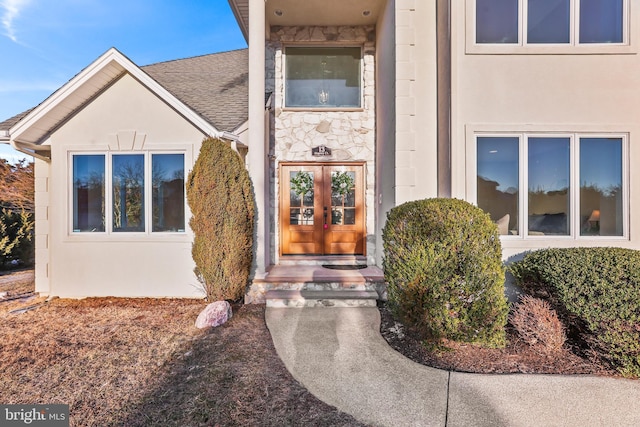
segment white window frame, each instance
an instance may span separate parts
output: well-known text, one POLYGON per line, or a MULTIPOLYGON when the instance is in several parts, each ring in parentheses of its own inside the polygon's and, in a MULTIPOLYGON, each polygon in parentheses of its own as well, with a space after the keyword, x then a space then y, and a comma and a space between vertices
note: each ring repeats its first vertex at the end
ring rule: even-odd
POLYGON ((286 44, 282 46, 281 60, 282 94, 282 109, 288 111, 310 111, 314 112, 321 111, 362 111, 365 109, 364 102, 365 79, 364 52, 364 46, 361 44, 286 44), (323 107, 319 106, 307 107, 290 107, 286 105, 286 97, 287 77, 286 73, 287 55, 286 51, 290 48, 356 48, 360 49, 360 58, 359 62, 360 74, 360 81, 359 100, 360 106, 356 107, 323 107))
POLYGON ((629 209, 629 134, 618 132, 551 132, 535 131, 513 132, 490 132, 476 131, 472 133, 471 144, 466 145, 471 152, 469 164, 473 165, 469 173, 467 181, 467 193, 470 202, 477 206, 477 141, 479 137, 518 137, 519 164, 518 191, 518 235, 501 235, 500 238, 509 241, 520 241, 525 240, 534 241, 543 240, 566 241, 578 241, 629 240, 629 228, 630 224, 629 209), (580 138, 615 138, 621 140, 622 148, 622 223, 623 231, 621 236, 580 236, 580 221, 578 221, 580 205, 580 138), (570 226, 568 235, 530 235, 528 228, 528 165, 529 161, 528 138, 569 138, 570 142, 569 185, 570 193, 569 214, 570 226))
POLYGON ((631 34, 630 18, 631 10, 631 0, 623 0, 623 16, 622 43, 579 43, 580 25, 580 0, 570 0, 570 43, 526 43, 528 15, 527 0, 518 0, 518 43, 476 43, 476 0, 465 0, 466 27, 466 54, 590 54, 605 53, 628 54, 637 53, 637 49, 634 49, 635 42, 631 42, 637 38, 631 34))
POLYGON ((74 156, 101 155, 105 156, 105 211, 104 215, 105 231, 95 232, 82 232, 74 231, 73 224, 74 215, 73 190, 73 167, 68 167, 68 204, 67 217, 68 237, 75 239, 82 239, 100 236, 128 240, 136 240, 153 236, 183 236, 187 235, 188 219, 188 206, 186 198, 187 166, 188 154, 186 150, 176 150, 119 151, 104 150, 100 151, 88 151, 84 150, 74 151, 68 151, 68 164, 72 165, 74 156), (152 231, 153 220, 152 167, 152 157, 156 154, 183 154, 183 163, 185 192, 184 209, 184 229, 180 231, 162 231, 156 232, 152 231), (126 231, 113 231, 113 186, 112 173, 113 157, 120 155, 144 155, 144 180, 145 185, 144 194, 144 217, 145 231, 138 232, 126 231))

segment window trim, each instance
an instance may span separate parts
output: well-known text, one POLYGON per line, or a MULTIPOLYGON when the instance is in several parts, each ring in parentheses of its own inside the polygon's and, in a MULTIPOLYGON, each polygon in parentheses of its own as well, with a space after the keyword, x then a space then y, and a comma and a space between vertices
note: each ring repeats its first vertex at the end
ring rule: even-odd
POLYGON ((519 5, 518 18, 518 43, 502 44, 476 43, 476 0, 466 0, 464 13, 466 19, 465 32, 466 50, 467 54, 570 54, 637 54, 636 32, 634 27, 630 25, 631 7, 631 0, 623 0, 623 16, 622 43, 579 43, 579 37, 580 25, 579 0, 570 0, 570 42, 555 44, 536 43, 532 44, 525 43, 527 10, 525 0, 517 0, 519 5))
POLYGON ((107 239, 111 241, 118 240, 125 241, 145 239, 158 239, 167 238, 171 240, 189 235, 188 221, 190 212, 186 198, 186 186, 188 170, 187 165, 189 157, 188 149, 167 149, 158 149, 123 151, 101 150, 67 150, 67 158, 68 166, 67 183, 68 199, 66 217, 67 231, 66 235, 69 240, 84 240, 107 239), (153 231, 153 211, 152 207, 153 199, 152 176, 152 157, 156 154, 183 154, 184 182, 185 189, 184 210, 184 231, 153 231), (73 162, 74 156, 85 156, 87 155, 104 155, 105 159, 105 211, 104 215, 105 231, 95 232, 75 232, 73 226, 74 213, 73 174, 73 162), (119 155, 144 155, 144 173, 145 185, 144 196, 145 210, 144 219, 145 231, 114 231, 113 222, 113 167, 113 157, 119 155))
POLYGON ((365 63, 364 53, 365 49, 363 44, 351 43, 344 44, 308 43, 300 44, 294 43, 283 44, 281 53, 282 103, 282 110, 296 112, 331 112, 335 111, 344 112, 360 112, 365 110, 364 98, 365 80, 365 63), (286 51, 290 48, 358 48, 360 52, 359 67, 360 81, 359 100, 360 106, 356 107, 323 107, 319 106, 307 107, 290 107, 286 105, 287 69, 287 55, 286 51))
POLYGON ((467 200, 477 206, 477 138, 482 137, 518 137, 519 163, 518 221, 519 235, 500 235, 501 240, 514 242, 523 241, 533 242, 537 241, 550 240, 558 242, 595 241, 628 241, 630 237, 630 180, 629 133, 616 131, 609 132, 584 130, 572 131, 546 131, 538 129, 531 129, 519 131, 493 131, 481 128, 487 126, 479 126, 475 129, 468 128, 467 139, 467 163, 471 166, 467 171, 466 190, 467 200), (580 205, 580 142, 581 138, 616 138, 621 140, 622 148, 622 223, 623 231, 621 236, 584 236, 580 234, 580 221, 576 221, 579 215, 580 205), (530 235, 528 227, 528 142, 529 137, 550 138, 570 138, 570 160, 569 164, 570 190, 569 211, 570 226, 568 235, 530 235))

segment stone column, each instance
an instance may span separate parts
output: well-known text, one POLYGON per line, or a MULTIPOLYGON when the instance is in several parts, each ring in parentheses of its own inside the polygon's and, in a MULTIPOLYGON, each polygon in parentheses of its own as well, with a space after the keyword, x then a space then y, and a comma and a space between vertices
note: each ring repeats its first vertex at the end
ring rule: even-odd
POLYGON ((256 218, 255 265, 254 277, 258 278, 264 275, 269 262, 268 258, 269 254, 268 242, 269 234, 269 209, 267 197, 268 187, 268 181, 266 173, 266 164, 267 160, 264 117, 265 99, 265 0, 250 0, 249 5, 249 107, 249 134, 248 165, 249 173, 253 183, 256 200, 257 212, 256 218))

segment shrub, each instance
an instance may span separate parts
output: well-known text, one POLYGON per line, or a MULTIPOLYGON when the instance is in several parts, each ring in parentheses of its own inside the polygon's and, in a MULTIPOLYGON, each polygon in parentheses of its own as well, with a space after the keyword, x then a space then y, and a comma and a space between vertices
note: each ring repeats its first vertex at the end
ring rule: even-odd
POLYGON ((547 298, 565 320, 582 332, 587 342, 595 342, 595 350, 625 376, 634 377, 640 376, 640 251, 618 248, 569 248, 567 249, 547 249, 529 253, 520 261, 513 263, 510 268, 518 283, 530 293, 547 298))
POLYGON ((192 255, 196 265, 195 272, 204 287, 209 301, 228 300, 237 301, 243 297, 247 286, 252 263, 255 203, 249 175, 239 155, 221 140, 209 138, 203 141, 201 149, 193 169, 189 175, 187 185, 187 199, 192 212, 192 217, 189 223, 194 233, 194 241, 192 247, 192 255))
POLYGON ((443 338, 492 346, 503 346, 505 342, 505 328, 508 311, 504 290, 504 270, 501 259, 501 247, 496 226, 482 210, 464 201, 453 199, 430 199, 405 203, 390 210, 383 232, 384 258, 384 270, 389 292, 389 305, 394 314, 408 326, 413 328, 425 338, 434 341, 443 338))
POLYGON ((10 267, 16 263, 23 265, 32 265, 34 256, 34 224, 33 214, 25 211, 18 212, 8 209, 2 209, 0 212, 0 269, 10 267))
POLYGON ((522 341, 533 347, 541 350, 545 353, 552 353, 561 350, 566 340, 564 326, 558 317, 556 312, 552 310, 550 304, 544 300, 525 295, 521 299, 519 303, 515 305, 512 312, 509 317, 510 322, 517 332, 522 341))

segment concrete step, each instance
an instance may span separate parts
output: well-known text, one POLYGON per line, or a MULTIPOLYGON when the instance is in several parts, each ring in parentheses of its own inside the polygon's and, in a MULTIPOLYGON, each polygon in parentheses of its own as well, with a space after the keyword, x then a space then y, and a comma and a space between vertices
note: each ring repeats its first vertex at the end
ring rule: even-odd
POLYGON ((273 289, 266 292, 265 298, 267 307, 282 308, 325 307, 376 307, 376 302, 379 294, 374 290, 361 290, 351 289, 329 290, 295 290, 273 289))

